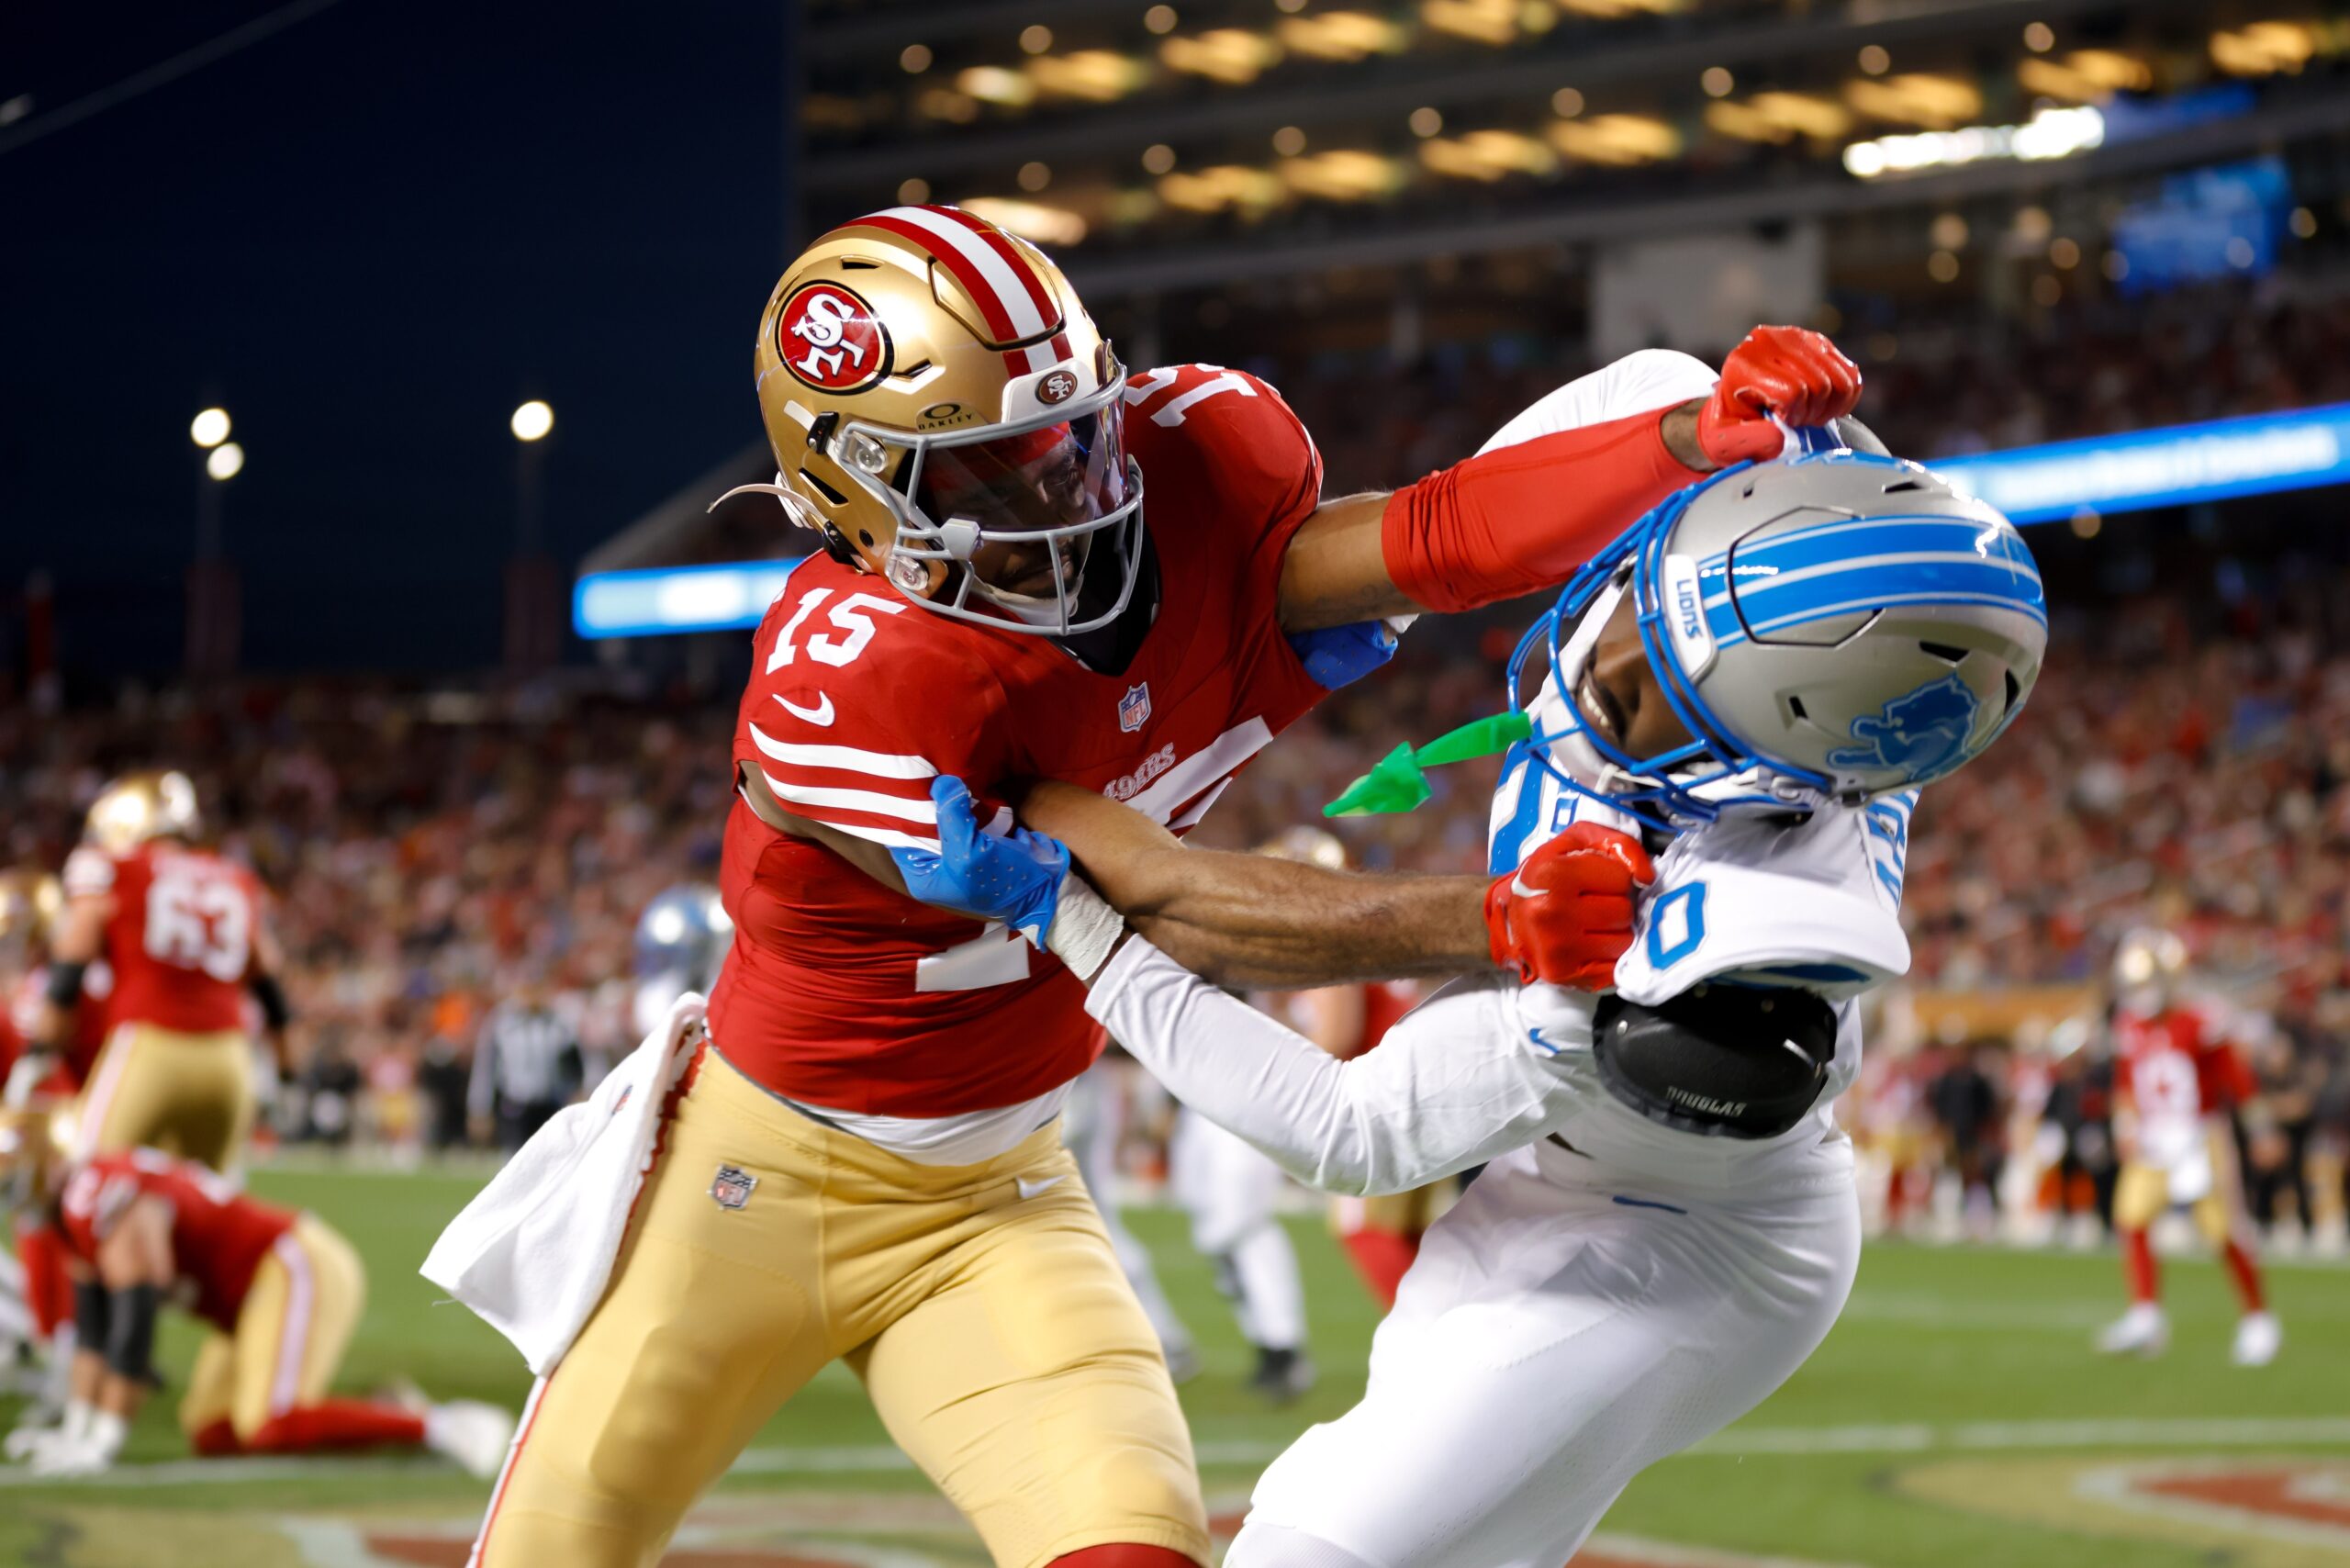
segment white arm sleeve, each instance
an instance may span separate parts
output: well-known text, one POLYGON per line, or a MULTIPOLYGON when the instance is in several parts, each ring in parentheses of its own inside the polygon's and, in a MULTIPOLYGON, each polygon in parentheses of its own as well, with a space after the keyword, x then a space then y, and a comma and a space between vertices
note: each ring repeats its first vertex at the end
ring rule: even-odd
POLYGON ((1181 1103, 1259 1148, 1295 1178, 1325 1191, 1358 1195, 1405 1191, 1523 1146, 1551 1125, 1566 1093, 1563 1078, 1516 1014, 1517 986, 1502 977, 1456 983, 1393 1026, 1376 1050, 1342 1063, 1276 1021, 1214 987, 1136 936, 1112 960, 1091 990, 1088 1011, 1181 1103))

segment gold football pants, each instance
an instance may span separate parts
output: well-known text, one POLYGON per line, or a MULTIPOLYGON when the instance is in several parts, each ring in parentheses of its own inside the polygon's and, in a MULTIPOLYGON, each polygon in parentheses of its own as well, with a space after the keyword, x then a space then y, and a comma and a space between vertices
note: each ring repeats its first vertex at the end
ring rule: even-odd
POLYGON ((202 1343, 179 1409, 181 1428, 192 1436, 225 1417, 241 1442, 250 1442, 271 1420, 298 1407, 324 1400, 365 1305, 364 1267, 347 1240, 316 1218, 305 1214, 261 1262, 240 1310, 233 1336, 214 1332, 202 1343))
POLYGON ((98 1054, 78 1103, 73 1152, 80 1159, 143 1147, 155 1148, 224 1171, 241 1153, 253 1112, 252 1043, 241 1030, 185 1034, 139 1022, 116 1025, 98 1054))
POLYGON ((604 1298, 563 1361, 539 1385, 492 1503, 475 1560, 485 1568, 652 1568, 688 1509, 788 1399, 835 1357, 860 1377, 892 1438, 972 1522, 1000 1568, 1033 1568, 1091 1545, 1160 1545, 1208 1562, 1209 1539, 1187 1430, 1155 1338, 1126 1283, 1075 1164, 1050 1126, 999 1159, 961 1168, 918 1165, 795 1113, 707 1048, 669 1118, 604 1298))

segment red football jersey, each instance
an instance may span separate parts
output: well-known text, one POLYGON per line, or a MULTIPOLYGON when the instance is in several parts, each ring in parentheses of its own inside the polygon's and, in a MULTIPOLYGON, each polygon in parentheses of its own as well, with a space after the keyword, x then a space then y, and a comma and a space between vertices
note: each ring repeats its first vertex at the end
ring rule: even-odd
MULTIPOLYGON (((72 1034, 60 1066, 39 1089, 43 1093, 73 1094, 85 1083, 109 1028, 110 969, 102 959, 85 968, 80 1002, 72 1020, 72 1034)), ((47 991, 49 974, 45 966, 29 970, 18 982, 5 1016, 0 1018, 0 1079, 21 1053, 34 1030, 47 991)))
POLYGON ((199 1033, 244 1027, 243 989, 251 968, 253 935, 262 912, 261 888, 252 873, 216 854, 152 843, 117 857, 85 846, 69 857, 62 878, 68 897, 112 893, 118 906, 106 929, 106 954, 115 979, 107 1013, 112 1023, 142 1023, 182 1032, 199 1033))
POLYGON ((2244 1056, 2198 1012, 2177 1005, 2154 1015, 2118 1010, 2113 1019, 2118 1054, 2117 1088, 2144 1125, 2156 1122, 2190 1124, 2244 1103, 2256 1093, 2256 1085, 2244 1056))
MULTIPOLYGON (((789 810, 884 846, 936 847, 931 779, 950 773, 968 782, 986 819, 1024 782, 1047 777, 1098 790, 1184 832, 1245 763, 1322 696, 1277 622, 1277 586, 1289 539, 1319 502, 1321 463, 1303 426, 1270 386, 1242 373, 1191 365, 1134 376, 1126 387, 1126 446, 1144 474, 1146 523, 1160 581, 1156 617, 1125 670, 1095 674, 1048 638, 958 622, 909 602, 883 580, 818 555, 798 565, 757 632, 733 749, 789 810)), ((812 843, 772 831, 738 800, 725 833, 721 888, 736 932, 709 1007, 712 1040, 731 1061, 777 1092, 817 1105, 864 1114, 936 1117, 1016 1104, 1075 1078, 1101 1049, 1102 1034, 1083 1012, 1083 991, 1057 962, 1013 935, 911 901, 812 843)))
POLYGON ((126 1209, 140 1196, 153 1196, 170 1206, 175 1276, 181 1291, 192 1294, 191 1310, 218 1328, 234 1333, 238 1314, 259 1264, 297 1220, 295 1214, 248 1197, 211 1170, 147 1148, 99 1157, 73 1170, 58 1204, 62 1231, 70 1253, 95 1267, 99 1247, 126 1209))

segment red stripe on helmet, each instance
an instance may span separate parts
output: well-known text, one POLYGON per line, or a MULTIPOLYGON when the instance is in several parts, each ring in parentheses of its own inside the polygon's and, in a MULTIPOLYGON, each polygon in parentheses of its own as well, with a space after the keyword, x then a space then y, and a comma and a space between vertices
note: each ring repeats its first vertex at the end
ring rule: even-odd
POLYGON ((958 208, 929 204, 923 209, 956 221, 973 231, 1005 262, 1024 286, 1039 316, 1058 330, 1063 319, 1058 304, 1025 254, 1000 228, 958 208))
POLYGON ((850 227, 873 227, 912 242, 949 272, 978 306, 990 332, 1001 339, 1015 336, 1014 324, 992 287, 971 262, 923 229, 903 220, 878 214, 857 219, 850 227))

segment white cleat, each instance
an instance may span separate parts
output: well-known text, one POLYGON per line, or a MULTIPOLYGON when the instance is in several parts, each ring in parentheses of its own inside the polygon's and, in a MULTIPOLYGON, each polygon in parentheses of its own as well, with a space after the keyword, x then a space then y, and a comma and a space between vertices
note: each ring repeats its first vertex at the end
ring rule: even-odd
POLYGON ((425 1441, 429 1449, 446 1457, 479 1479, 494 1479, 501 1470, 517 1425, 514 1416, 503 1408, 477 1401, 455 1400, 433 1406, 425 1412, 425 1441))
POLYGON ((2149 1359, 2160 1355, 2168 1346, 2168 1325, 2161 1306, 2144 1302, 2132 1305, 2124 1316, 2102 1331, 2097 1339, 2097 1350, 2107 1355, 2133 1355, 2149 1359))
POLYGON ((2270 1312, 2261 1311, 2244 1315, 2240 1320, 2232 1342, 2231 1360, 2234 1365, 2242 1367, 2262 1367, 2272 1363, 2281 1346, 2282 1333, 2280 1322, 2270 1312))

